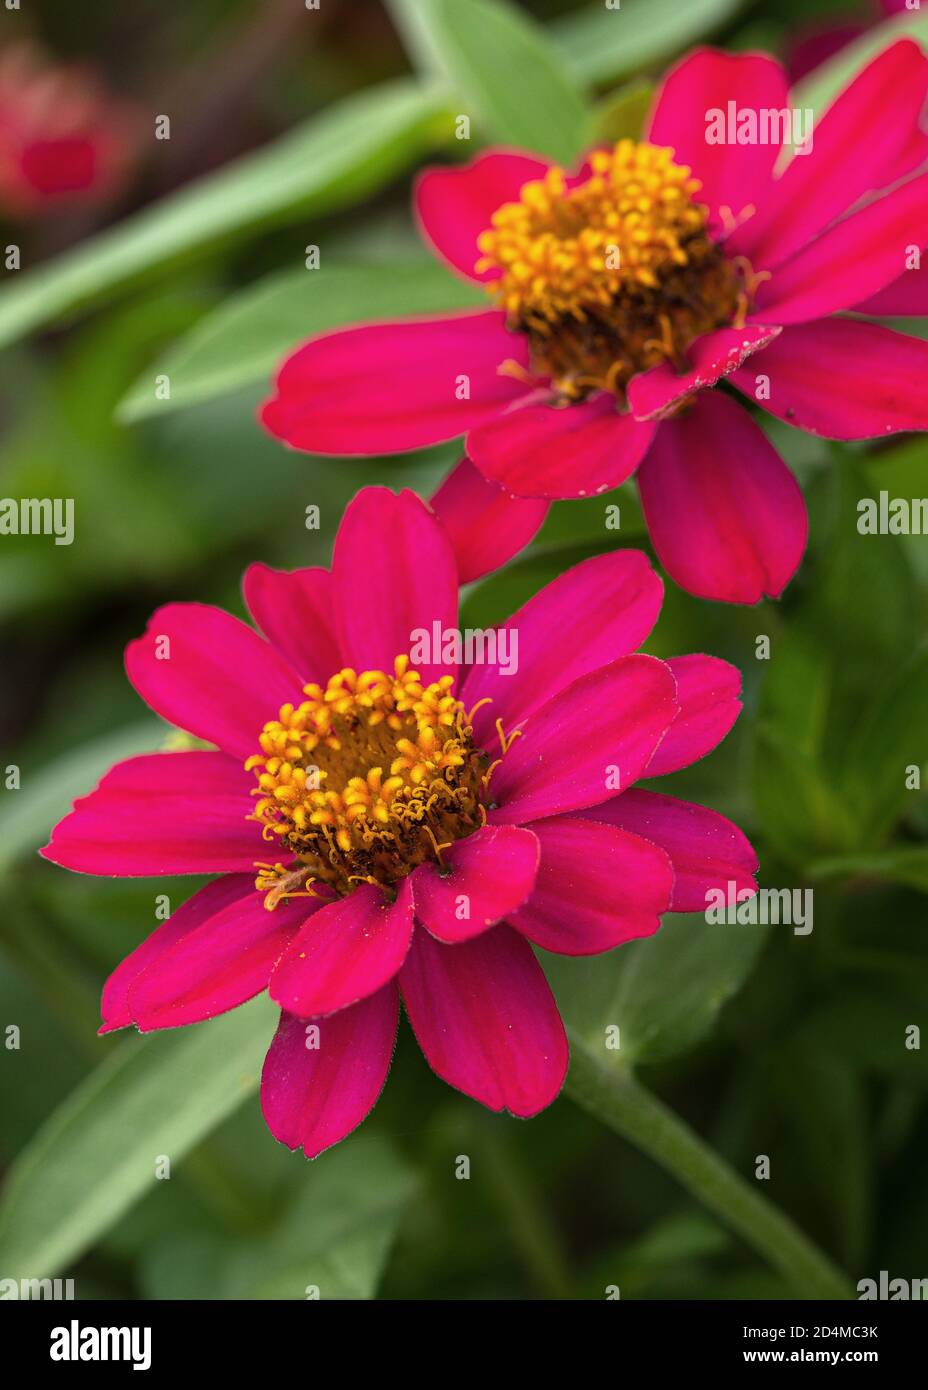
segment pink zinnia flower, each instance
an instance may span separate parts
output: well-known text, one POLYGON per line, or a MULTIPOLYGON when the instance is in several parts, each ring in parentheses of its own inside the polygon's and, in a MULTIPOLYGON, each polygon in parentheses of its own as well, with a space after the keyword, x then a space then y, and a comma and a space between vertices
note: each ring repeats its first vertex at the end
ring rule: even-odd
POLYGON ((697 50, 670 72, 657 96, 644 141, 595 152, 574 176, 527 154, 491 150, 466 167, 427 171, 417 184, 417 211, 427 239, 452 267, 484 285, 496 307, 445 317, 368 325, 316 337, 286 360, 262 419, 267 429, 294 447, 328 455, 411 450, 466 433, 467 456, 485 476, 513 494, 549 498, 594 495, 636 476, 657 556, 679 585, 702 597, 747 603, 779 595, 801 561, 808 521, 799 486, 758 425, 730 393, 709 389, 724 381, 783 421, 826 438, 857 439, 928 427, 928 344, 854 316, 928 311, 927 272, 915 267, 928 219, 928 140, 920 122, 928 85, 928 60, 914 42, 901 40, 856 77, 817 124, 811 149, 780 169, 776 128, 771 143, 708 143, 709 113, 788 111, 791 96, 781 67, 768 57, 697 50))
POLYGON ((644 554, 624 550, 587 560, 549 584, 505 625, 519 636, 517 670, 458 664, 450 647, 415 669, 408 659, 416 629, 456 631, 459 569, 447 530, 416 495, 368 487, 349 505, 336 539, 332 568, 280 572, 254 564, 244 578, 245 599, 265 637, 218 607, 171 603, 127 649, 126 668, 136 690, 160 716, 216 748, 138 756, 115 766, 57 827, 43 855, 70 870, 106 875, 219 874, 135 950, 109 978, 102 1000, 103 1032, 133 1024, 145 1031, 208 1020, 267 989, 283 1012, 264 1067, 261 1099, 269 1128, 280 1141, 313 1157, 354 1129, 374 1105, 390 1067, 401 999, 424 1054, 439 1077, 493 1109, 531 1116, 553 1101, 564 1080, 569 1052, 559 1012, 530 943, 573 956, 601 952, 656 931, 663 911, 704 909, 706 889, 731 884, 752 893, 756 858, 740 830, 715 812, 633 785, 697 761, 725 736, 739 713, 739 674, 725 662, 698 654, 668 661, 634 653, 658 617, 663 589, 644 554))
POLYGON ((17 216, 30 215, 67 201, 96 200, 110 196, 126 171, 137 135, 137 114, 128 104, 110 97, 86 68, 51 64, 33 45, 18 44, 3 50, 0 60, 0 206, 17 216))

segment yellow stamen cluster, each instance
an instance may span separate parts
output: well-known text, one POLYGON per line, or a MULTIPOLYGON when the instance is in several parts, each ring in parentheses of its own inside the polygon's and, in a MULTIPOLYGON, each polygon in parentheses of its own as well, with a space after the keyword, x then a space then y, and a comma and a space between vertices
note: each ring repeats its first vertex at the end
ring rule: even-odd
POLYGON ((451 692, 451 676, 425 687, 405 655, 395 660, 394 672, 341 670, 325 686, 307 685, 303 704, 282 706, 278 719, 266 724, 259 738, 261 751, 244 764, 257 775, 255 818, 262 825, 264 838, 279 843, 291 866, 276 862, 260 866, 257 886, 268 893, 266 906, 309 889, 316 880, 343 894, 359 880, 390 885, 428 857, 441 862, 441 849, 482 825, 485 759, 472 747, 465 709, 451 692))
POLYGON ((671 151, 625 139, 610 152, 597 150, 590 156, 591 175, 585 182, 568 190, 564 170, 554 167, 541 179, 523 185, 519 202, 506 204, 494 213, 491 227, 477 241, 484 256, 477 269, 500 268, 504 274, 494 287, 500 304, 516 319, 554 322, 570 313, 581 319, 589 307, 608 304, 625 284, 632 282, 654 289, 667 266, 687 264, 686 242, 705 228, 706 208, 692 201, 700 186, 687 167, 674 164, 671 151))
POLYGON ((493 215, 491 227, 477 239, 482 256, 475 268, 502 272, 486 288, 507 314, 509 326, 530 336, 534 371, 550 376, 565 399, 578 399, 597 387, 621 393, 632 374, 665 359, 679 359, 694 336, 732 320, 739 309, 741 288, 736 270, 707 235, 708 208, 695 200, 700 186, 688 167, 674 163, 671 150, 624 139, 611 150, 591 154, 589 178, 571 187, 563 170, 556 167, 522 187, 519 201, 503 205, 493 215))

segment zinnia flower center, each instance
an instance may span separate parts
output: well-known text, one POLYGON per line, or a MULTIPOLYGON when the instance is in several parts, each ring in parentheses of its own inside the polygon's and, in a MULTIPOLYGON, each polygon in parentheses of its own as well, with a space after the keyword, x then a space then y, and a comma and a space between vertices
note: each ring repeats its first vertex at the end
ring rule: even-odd
POLYGON ((575 401, 600 388, 622 396, 630 377, 666 359, 683 366, 685 349, 699 335, 743 318, 748 305, 749 266, 727 258, 707 233, 708 208, 694 199, 701 186, 688 167, 674 163, 671 150, 625 139, 609 151, 596 151, 589 157, 590 177, 570 188, 564 170, 553 166, 543 178, 523 185, 518 202, 504 204, 493 214, 492 226, 477 239, 482 255, 476 270, 498 269, 502 274, 486 287, 508 315, 510 329, 529 335, 533 371, 550 378, 560 396, 575 401))
POLYGON ((471 723, 462 703, 451 693, 454 678, 446 676, 426 687, 406 656, 397 656, 392 676, 378 669, 358 673, 349 667, 332 676, 325 688, 313 683, 304 687, 305 702, 281 707, 278 718, 267 723, 259 737, 260 751, 244 763, 257 776, 256 803, 252 816, 261 824, 264 839, 279 843, 282 862, 260 864, 256 887, 266 893, 265 906, 273 909, 282 898, 311 894, 316 881, 343 895, 360 881, 390 886, 428 858, 441 864, 441 851, 481 827, 486 821, 485 802, 490 760, 471 744, 471 723))

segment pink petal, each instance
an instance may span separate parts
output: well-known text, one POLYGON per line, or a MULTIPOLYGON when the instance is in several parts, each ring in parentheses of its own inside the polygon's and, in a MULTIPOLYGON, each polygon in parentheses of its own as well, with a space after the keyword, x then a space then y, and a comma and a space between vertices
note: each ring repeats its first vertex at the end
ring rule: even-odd
POLYGON ((628 414, 619 414, 614 396, 601 392, 578 404, 561 406, 539 403, 532 396, 472 428, 466 440, 468 455, 483 475, 520 497, 575 498, 594 495, 618 486, 632 474, 653 440, 654 425, 637 422, 628 414))
MULTIPOLYGON (((408 490, 397 496, 385 488, 369 487, 360 491, 346 509, 335 540, 332 573, 336 626, 341 650, 356 669, 381 669, 391 673, 396 655, 409 654, 417 628, 431 633, 433 621, 443 629, 455 627, 457 619, 458 577, 454 552, 446 531, 421 499, 408 490)), ((432 653, 440 659, 419 665, 425 684, 454 669, 441 663, 440 652, 432 653)))
POLYGON ((620 550, 586 559, 547 584, 503 625, 511 655, 512 674, 502 674, 498 665, 472 665, 462 685, 460 698, 470 709, 487 696, 493 701, 476 711, 473 722, 475 740, 484 747, 496 742, 495 722, 500 719, 506 731, 576 679, 636 650, 649 635, 660 613, 664 587, 642 551, 620 550), (551 648, 558 634, 570 632, 570 641, 551 648))
POLYGON ((412 876, 416 917, 440 942, 453 943, 470 939, 502 920, 523 903, 531 895, 539 860, 539 843, 532 832, 509 825, 487 826, 443 851, 446 870, 442 873, 434 863, 423 863, 412 876))
POLYGON ((765 595, 778 596, 797 569, 807 541, 807 519, 802 493, 791 473, 748 414, 720 392, 702 393, 688 411, 662 425, 654 446, 638 477, 641 499, 654 546, 666 570, 681 587, 701 597, 730 602, 754 604, 765 595))
POLYGON ((676 698, 681 711, 668 730, 647 767, 647 777, 660 776, 689 766, 707 755, 724 739, 736 721, 741 710, 741 673, 725 660, 710 656, 693 654, 667 660, 677 683, 676 698))
POLYGON ((238 899, 197 925, 152 959, 128 986, 128 1006, 132 1019, 142 1032, 200 1022, 238 1006, 264 990, 277 961, 308 915, 319 911, 320 904, 310 899, 294 899, 268 912, 262 894, 253 889, 250 896, 238 899))
POLYGON ((737 901, 737 892, 755 889, 754 875, 758 868, 757 856, 739 828, 714 811, 671 797, 635 788, 582 814, 586 817, 615 826, 649 840, 666 852, 672 863, 675 877, 671 909, 677 912, 703 911, 706 906, 706 894, 711 889, 723 889, 728 899, 730 883, 736 885, 730 900, 737 901))
POLYGON ((248 626, 219 608, 195 603, 172 603, 155 611, 143 636, 128 644, 125 660, 127 675, 138 693, 162 719, 217 745, 225 752, 241 760, 258 751, 258 737, 266 721, 275 719, 282 704, 299 700, 303 682, 284 657, 248 626))
POLYGON ((740 329, 723 329, 701 336, 689 348, 687 354, 691 369, 679 375, 671 363, 666 361, 632 378, 628 387, 629 407, 637 420, 647 420, 661 416, 673 405, 689 394, 711 386, 743 364, 748 358, 771 342, 783 330, 750 324, 740 329))
POLYGON ((928 60, 918 44, 905 38, 883 51, 859 74, 815 123, 812 149, 806 154, 796 156, 772 187, 756 215, 735 232, 725 247, 731 254, 747 254, 756 270, 780 265, 866 195, 889 187, 914 171, 928 159, 928 138, 919 121, 928 95, 928 60))
POLYGON ((121 962, 107 980, 103 990, 101 1005, 102 1026, 99 1031, 101 1035, 132 1024, 133 1017, 129 1004, 129 990, 142 972, 175 945, 232 904, 255 896, 254 874, 223 875, 210 882, 186 901, 121 962))
POLYGON ((518 824, 596 804, 616 788, 625 788, 641 776, 657 745, 677 713, 674 677, 666 664, 653 657, 632 654, 580 678, 532 714, 492 775, 489 790, 498 809, 490 814, 493 822, 518 824))
POLYGON ((542 178, 550 166, 546 161, 515 152, 490 150, 464 167, 427 168, 417 179, 415 187, 415 205, 421 231, 441 257, 466 278, 483 282, 498 278, 499 271, 476 272, 475 267, 481 255, 476 243, 479 235, 490 228, 493 213, 504 204, 517 201, 524 183, 542 178))
POLYGON ((508 360, 528 367, 527 339, 506 329, 504 314, 496 309, 435 318, 370 324, 312 338, 289 357, 277 377, 277 395, 265 404, 260 419, 269 432, 295 448, 323 454, 354 455, 401 452, 452 439, 493 416, 506 405, 526 392, 525 382, 498 370, 508 360))
POLYGON ((541 843, 541 861, 535 890, 526 905, 509 918, 512 926, 545 950, 568 955, 589 955, 607 951, 629 940, 653 934, 660 925, 661 914, 669 910, 674 876, 667 854, 647 840, 588 819, 557 817, 534 823, 533 828, 541 843))
POLYGON ((270 980, 270 997, 287 1011, 304 1018, 333 1013, 375 993, 398 973, 408 950, 413 931, 413 900, 409 878, 400 883, 396 900, 389 904, 380 888, 364 882, 347 896, 325 905, 294 938, 278 964, 270 980))
POLYGON ((248 871, 267 854, 258 824, 245 818, 252 814, 254 777, 224 754, 205 751, 146 754, 120 763, 110 770, 92 793, 75 801, 74 808, 54 829, 50 843, 40 851, 44 858, 76 872, 124 877, 248 871))
POLYGON ((921 255, 923 263, 905 271, 892 283, 860 303, 853 306, 854 312, 876 316, 928 316, 928 256, 923 248, 921 255))
POLYGON ((739 110, 785 109, 789 107, 787 79, 779 64, 761 54, 734 55, 704 47, 691 53, 673 68, 659 89, 647 139, 654 145, 673 147, 675 161, 689 166, 703 185, 695 200, 709 205, 714 226, 719 230, 749 207, 757 204, 768 188, 780 147, 778 143, 741 145, 707 143, 708 113, 717 109, 727 113, 729 101, 739 110))
POLYGON ((919 176, 852 214, 803 248, 761 285, 756 296, 756 318, 768 323, 791 324, 820 318, 853 306, 892 283, 905 268, 910 248, 923 246, 928 215, 928 176, 919 176))
POLYGON ((495 1111, 507 1110, 518 1117, 533 1116, 553 1101, 562 1087, 568 1064, 567 1042, 560 1016, 542 970, 528 943, 504 923, 468 942, 452 946, 441 945, 425 931, 418 931, 400 978, 401 991, 412 1028, 430 1066, 445 1081, 495 1111))
POLYGON ((769 380, 769 398, 760 401, 764 409, 800 429, 832 439, 874 438, 904 430, 928 429, 928 343, 861 320, 834 318, 791 327, 747 369, 734 373, 731 382, 751 399, 756 399, 758 373, 769 380))
POLYGON ((307 1158, 314 1158, 352 1132, 368 1115, 383 1089, 392 1058, 397 1028, 399 998, 396 986, 391 983, 358 1004, 312 1023, 283 1012, 263 1068, 261 1083, 261 1106, 267 1124, 274 1137, 290 1149, 302 1148, 307 1158))
POLYGON ((550 504, 545 500, 516 498, 485 478, 468 459, 463 458, 431 497, 431 506, 451 540, 456 556, 460 584, 468 583, 505 564, 533 539, 547 516, 550 504))
POLYGON ((286 658, 304 681, 322 684, 343 665, 335 633, 331 574, 321 567, 300 569, 290 572, 273 569, 261 563, 253 563, 246 571, 243 582, 244 597, 252 617, 271 642, 286 658))

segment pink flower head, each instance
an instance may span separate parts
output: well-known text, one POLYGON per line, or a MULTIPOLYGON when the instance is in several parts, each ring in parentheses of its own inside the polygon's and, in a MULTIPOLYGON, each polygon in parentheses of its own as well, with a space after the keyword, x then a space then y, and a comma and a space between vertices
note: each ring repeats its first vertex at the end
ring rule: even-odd
POLYGON ((725 736, 740 711, 738 672, 723 661, 697 654, 666 661, 634 653, 659 616, 663 588, 643 553, 622 550, 587 560, 549 584, 493 635, 519 659, 495 666, 456 646, 459 570, 452 541, 434 513, 415 494, 367 487, 349 505, 336 538, 332 568, 281 572, 253 564, 243 581, 247 604, 263 635, 216 607, 174 603, 156 612, 145 635, 128 646, 125 666, 136 690, 161 717, 215 746, 213 750, 156 753, 123 761, 57 826, 44 856, 74 872, 123 875, 217 874, 119 965, 103 990, 103 1032, 133 1024, 145 1031, 208 1020, 267 989, 283 1012, 262 1073, 262 1104, 268 1125, 280 1142, 314 1157, 363 1121, 384 1085, 395 1043, 400 997, 424 1054, 437 1075, 491 1109, 532 1116, 558 1096, 569 1061, 564 1027, 531 942, 568 956, 602 952, 657 930, 664 911, 704 909, 707 889, 727 885, 752 893, 757 859, 741 831, 715 812, 633 785, 701 759, 725 736))
POLYGON ((613 489, 635 473, 653 544, 668 573, 684 588, 702 597, 744 603, 779 595, 798 567, 806 543, 807 516, 799 486, 764 434, 731 393, 711 389, 724 381, 780 419, 824 438, 857 439, 928 427, 928 344, 870 322, 865 316, 928 312, 928 278, 917 262, 928 219, 928 138, 920 122, 928 88, 928 57, 906 39, 887 49, 854 80, 815 126, 812 140, 781 169, 781 142, 792 104, 784 72, 768 57, 697 50, 670 72, 658 93, 644 140, 595 151, 574 175, 528 154, 493 150, 464 168, 428 170, 416 186, 417 213, 428 241, 452 268, 485 286, 494 307, 444 317, 360 326, 310 340, 286 360, 261 418, 269 431, 296 448, 333 455, 410 450, 465 434, 467 454, 484 476, 519 497, 576 498, 613 489))
POLYGON ((134 148, 137 115, 129 106, 106 95, 90 72, 78 67, 52 66, 37 49, 25 43, 4 49, 0 61, 0 207, 17 216, 31 215, 66 201, 98 200, 109 196, 122 178, 134 148))

